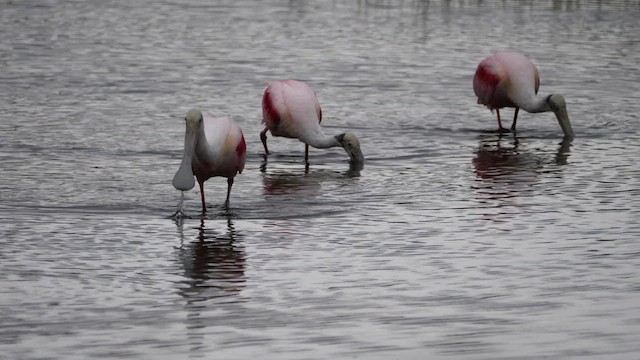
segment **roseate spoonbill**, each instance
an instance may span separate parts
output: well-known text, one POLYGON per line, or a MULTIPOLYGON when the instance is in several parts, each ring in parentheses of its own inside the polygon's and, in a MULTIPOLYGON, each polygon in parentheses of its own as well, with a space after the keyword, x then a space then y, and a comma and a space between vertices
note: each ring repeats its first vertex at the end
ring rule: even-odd
POLYGON ((359 165, 364 164, 364 157, 361 151, 359 141, 354 133, 344 133, 334 136, 324 134, 321 126, 322 112, 315 91, 305 83, 294 80, 285 80, 270 83, 265 90, 262 103, 263 115, 263 121, 267 127, 259 134, 265 150, 265 154, 269 155, 266 132, 270 131, 273 136, 296 138, 305 144, 305 160, 308 165, 309 146, 317 148, 343 147, 351 159, 352 164, 359 165))
POLYGON ((225 206, 229 206, 229 198, 235 175, 243 171, 246 159, 246 146, 242 130, 234 121, 226 117, 215 118, 196 109, 188 110, 185 120, 186 127, 183 158, 180 166, 172 181, 173 186, 177 189, 183 191, 189 190, 195 186, 194 175, 200 187, 203 212, 206 212, 204 186, 204 182, 212 177, 219 176, 226 177, 228 186, 225 206))
POLYGON ((499 109, 505 107, 515 107, 514 119, 510 130, 515 132, 518 112, 520 108, 531 113, 535 113, 553 111, 566 137, 572 139, 575 135, 572 129, 567 112, 565 99, 562 95, 556 94, 541 96, 537 95, 540 82, 537 68, 529 59, 520 53, 512 52, 498 52, 484 59, 478 66, 473 81, 474 92, 478 98, 478 103, 487 106, 490 110, 496 109, 500 132, 508 132, 509 130, 502 127, 500 117, 499 109))

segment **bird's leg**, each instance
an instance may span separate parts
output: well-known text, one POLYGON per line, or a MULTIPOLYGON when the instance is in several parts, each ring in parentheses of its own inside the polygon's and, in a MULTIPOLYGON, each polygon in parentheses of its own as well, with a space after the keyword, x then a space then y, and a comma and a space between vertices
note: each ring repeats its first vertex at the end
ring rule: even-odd
POLYGON ((267 138, 266 133, 268 130, 268 128, 266 126, 263 131, 260 133, 260 137, 264 147, 265 151, 265 155, 269 155, 269 153, 267 145, 267 138))
POLYGON ((204 182, 199 180, 198 181, 199 185, 201 194, 202 210, 203 213, 206 213, 205 197, 204 188, 203 186, 204 182))
POLYGON ((305 144, 305 162, 308 166, 309 162, 309 145, 307 144, 305 144))
POLYGON ((508 132, 510 131, 503 127, 502 128, 500 114, 499 109, 496 109, 496 112, 499 126, 498 131, 500 133, 508 132))
POLYGON ((228 186, 227 195, 225 203, 225 207, 228 207, 230 202, 230 194, 232 186, 234 182, 234 178, 228 178, 227 180, 228 186))
POLYGON ((511 127, 511 131, 515 133, 516 129, 516 125, 517 117, 519 111, 519 107, 515 107, 515 110, 513 122, 511 127))

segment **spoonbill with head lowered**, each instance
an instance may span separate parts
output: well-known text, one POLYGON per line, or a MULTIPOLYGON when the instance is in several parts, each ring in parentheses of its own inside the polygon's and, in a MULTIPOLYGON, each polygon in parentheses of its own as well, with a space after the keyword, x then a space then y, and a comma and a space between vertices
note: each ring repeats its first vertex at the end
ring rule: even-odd
POLYGON ((572 139, 575 135, 572 129, 567 112, 565 99, 562 95, 556 94, 541 96, 537 94, 540 83, 537 68, 528 58, 518 52, 498 52, 483 60, 477 67, 473 81, 474 92, 478 98, 478 103, 487 106, 490 110, 496 109, 499 126, 499 131, 503 132, 508 130, 502 127, 499 110, 500 108, 509 107, 515 107, 514 119, 510 130, 515 132, 518 112, 520 108, 530 113, 548 112, 550 111, 554 113, 564 133, 565 138, 572 139))
POLYGON ((265 89, 262 102, 263 120, 266 126, 260 135, 265 151, 265 155, 269 155, 266 132, 270 131, 273 136, 296 138, 305 144, 305 160, 308 165, 309 146, 317 148, 343 147, 349 156, 353 164, 360 165, 364 164, 364 157, 361 151, 359 141, 355 134, 349 132, 336 135, 326 135, 320 125, 322 118, 322 112, 315 91, 305 83, 293 80, 271 82, 265 89))
POLYGON ((246 158, 246 145, 241 128, 232 120, 226 117, 215 118, 198 110, 193 109, 188 111, 185 119, 186 127, 183 158, 180 166, 172 181, 173 186, 177 189, 183 191, 189 190, 195 186, 194 175, 200 187, 203 212, 206 212, 204 186, 204 182, 212 177, 221 176, 227 178, 228 187, 225 206, 229 206, 229 199, 234 177, 244 169, 246 158))

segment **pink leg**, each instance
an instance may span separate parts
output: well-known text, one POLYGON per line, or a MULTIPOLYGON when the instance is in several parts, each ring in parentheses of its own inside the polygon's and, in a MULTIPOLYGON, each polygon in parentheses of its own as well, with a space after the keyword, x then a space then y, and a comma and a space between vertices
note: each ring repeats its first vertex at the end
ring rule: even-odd
POLYGON ((225 207, 228 207, 230 202, 230 194, 232 186, 234 182, 234 178, 228 178, 227 182, 228 184, 228 188, 227 195, 225 203, 225 207))
POLYGON ((519 110, 519 107, 517 107, 515 108, 514 119, 511 127, 511 131, 514 132, 515 132, 516 128, 516 123, 519 110))
POLYGON ((203 184, 205 182, 202 182, 198 180, 199 185, 201 194, 202 210, 203 213, 206 213, 205 196, 203 184))
POLYGON ((498 119, 499 127, 498 132, 502 133, 507 132, 509 132, 509 130, 505 128, 501 125, 501 121, 499 109, 496 109, 497 119, 498 119))
POLYGON ((265 151, 265 155, 269 155, 269 153, 267 145, 267 138, 266 133, 268 130, 269 129, 265 127, 263 131, 260 133, 260 137, 264 147, 265 151))

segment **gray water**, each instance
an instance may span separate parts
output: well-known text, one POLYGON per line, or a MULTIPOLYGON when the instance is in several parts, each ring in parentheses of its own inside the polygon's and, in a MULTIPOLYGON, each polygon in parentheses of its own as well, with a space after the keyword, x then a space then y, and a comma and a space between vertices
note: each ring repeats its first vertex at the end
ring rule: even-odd
MULTIPOLYGON (((636 359, 640 351, 640 166, 639 2, 635 1, 308 1, 18 1, 0 0, 0 359, 169 359, 192 358, 225 359, 390 359, 636 359), (477 104, 470 82, 478 62, 499 48, 523 51, 539 66, 542 93, 563 93, 577 138, 571 144, 562 142, 562 133, 553 115, 520 113, 518 135, 498 135, 495 114, 477 104), (185 111, 194 107, 237 120, 248 139, 248 165, 235 181, 229 210, 223 207, 227 182, 217 177, 205 183, 209 211, 202 217, 197 189, 184 193, 185 218, 171 218, 181 198, 170 182, 181 160, 185 111), (367 161, 364 170, 351 172, 343 150, 311 150, 309 169, 304 166, 304 145, 295 140, 269 137, 272 154, 265 163, 259 138, 262 92, 268 82, 289 77, 308 82, 318 92, 327 133, 356 132, 367 161)), ((503 110, 507 125, 513 111, 503 110)))

